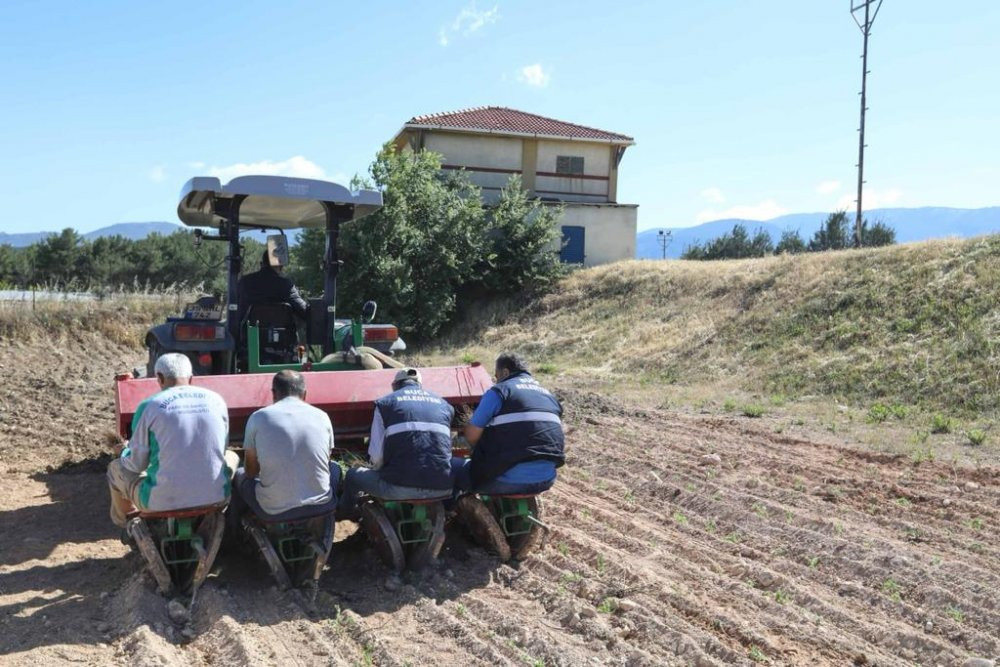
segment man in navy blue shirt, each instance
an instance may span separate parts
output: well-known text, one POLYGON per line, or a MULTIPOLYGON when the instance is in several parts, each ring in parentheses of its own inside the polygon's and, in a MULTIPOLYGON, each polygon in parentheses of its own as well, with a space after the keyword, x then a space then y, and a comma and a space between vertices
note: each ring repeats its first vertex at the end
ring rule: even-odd
POLYGON ((496 384, 485 393, 464 431, 465 437, 474 450, 470 459, 452 458, 452 477, 456 490, 493 494, 534 494, 550 489, 556 478, 556 469, 564 463, 564 437, 561 420, 562 408, 557 399, 531 376, 523 359, 516 354, 504 353, 497 358, 495 366, 496 384))
POLYGON ((376 401, 368 448, 370 466, 355 467, 347 471, 338 508, 338 516, 347 519, 354 518, 359 497, 365 495, 388 500, 426 499, 446 497, 451 494, 450 464, 452 444, 450 427, 455 411, 443 398, 421 386, 421 375, 415 368, 405 368, 396 373, 392 386, 392 392, 376 401))

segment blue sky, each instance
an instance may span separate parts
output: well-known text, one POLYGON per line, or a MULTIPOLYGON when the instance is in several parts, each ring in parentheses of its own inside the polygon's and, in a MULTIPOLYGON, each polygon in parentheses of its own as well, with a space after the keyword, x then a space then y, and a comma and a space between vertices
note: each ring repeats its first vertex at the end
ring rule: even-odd
MULTIPOLYGON (((670 2, 290 2, 4 2, 0 9, 0 231, 17 232, 77 227, 81 232, 123 221, 175 220, 176 193, 190 175, 270 171, 339 180, 364 170, 378 148, 412 115, 484 105, 503 105, 635 136, 621 165, 619 200, 639 204, 639 227, 684 226, 719 217, 769 218, 787 212, 820 211, 853 206, 861 37, 848 12, 849 0, 670 2)), ((870 57, 866 207, 927 205, 976 207, 1000 204, 1000 2, 972 0, 955 5, 929 0, 886 0, 873 30, 870 57)))

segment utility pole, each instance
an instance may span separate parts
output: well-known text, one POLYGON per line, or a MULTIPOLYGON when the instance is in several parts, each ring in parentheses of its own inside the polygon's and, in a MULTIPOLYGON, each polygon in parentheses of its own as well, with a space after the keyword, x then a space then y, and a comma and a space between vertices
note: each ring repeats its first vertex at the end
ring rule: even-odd
POLYGON ((658 231, 658 241, 661 247, 662 259, 666 259, 666 250, 672 238, 672 230, 664 230, 662 229, 658 231))
POLYGON ((862 202, 864 179, 863 175, 864 165, 865 133, 866 91, 868 43, 872 25, 882 4, 882 0, 851 0, 851 14, 863 35, 862 74, 862 84, 860 94, 859 156, 857 165, 858 171, 857 201, 854 242, 855 247, 861 247, 862 225, 862 202), (863 21, 858 19, 863 10, 863 21))

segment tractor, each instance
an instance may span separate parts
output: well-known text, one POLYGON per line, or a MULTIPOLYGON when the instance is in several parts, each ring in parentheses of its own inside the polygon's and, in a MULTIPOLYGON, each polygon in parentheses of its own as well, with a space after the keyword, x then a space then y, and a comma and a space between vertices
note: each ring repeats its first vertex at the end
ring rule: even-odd
MULTIPOLYGON (((337 454, 362 451, 374 413, 374 401, 389 391, 396 369, 403 366, 392 355, 406 348, 393 324, 372 324, 377 305, 367 301, 358 318, 337 318, 336 288, 341 262, 337 250, 340 224, 372 213, 382 205, 381 193, 373 191, 352 192, 337 183, 276 176, 243 176, 224 185, 215 177, 195 177, 182 188, 178 209, 179 220, 195 228, 195 243, 214 241, 228 243, 226 301, 207 296, 187 305, 183 314, 151 328, 145 340, 149 353, 148 376, 159 355, 177 351, 190 357, 195 374, 192 383, 218 392, 228 405, 231 445, 239 448, 248 416, 271 402, 270 386, 272 374, 284 368, 307 372, 308 402, 329 414, 334 427, 337 454), (253 305, 239 319, 238 284, 243 260, 239 234, 247 230, 271 230, 279 232, 268 239, 268 253, 281 255, 285 231, 294 228, 323 228, 326 232, 323 297, 310 300, 304 332, 300 332, 287 303, 253 305)), ((221 539, 220 508, 186 508, 175 511, 140 515, 129 531, 163 592, 180 591, 192 596, 210 569, 221 539)), ((329 507, 324 514, 295 521, 249 519, 244 524, 281 587, 305 583, 314 589, 332 544, 334 524, 329 507)), ((398 570, 404 556, 416 568, 436 556, 443 540, 443 508, 399 501, 366 505, 365 530, 387 562, 398 570)), ((491 384, 490 374, 479 364, 421 369, 423 384, 457 407, 475 406, 491 384)), ((120 435, 128 439, 131 420, 141 402, 159 390, 155 379, 138 372, 116 376, 116 409, 120 435)))

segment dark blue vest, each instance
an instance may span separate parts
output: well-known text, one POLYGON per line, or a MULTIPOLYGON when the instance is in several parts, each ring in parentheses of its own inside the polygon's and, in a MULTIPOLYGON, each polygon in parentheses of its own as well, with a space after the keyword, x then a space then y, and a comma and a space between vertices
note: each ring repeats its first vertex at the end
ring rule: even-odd
POLYGON ((560 467, 564 462, 564 436, 561 423, 562 408, 557 399, 545 389, 526 371, 512 376, 497 384, 490 390, 497 391, 501 399, 501 409, 486 428, 473 451, 471 469, 473 484, 477 486, 492 481, 518 463, 534 460, 550 460, 560 467))
POLYGON ((380 476, 386 481, 394 485, 432 489, 449 489, 453 486, 450 477, 450 465, 452 445, 451 426, 454 410, 446 401, 439 396, 422 388, 411 381, 398 390, 376 401, 375 405, 382 418, 385 429, 384 450, 384 461, 380 476))

